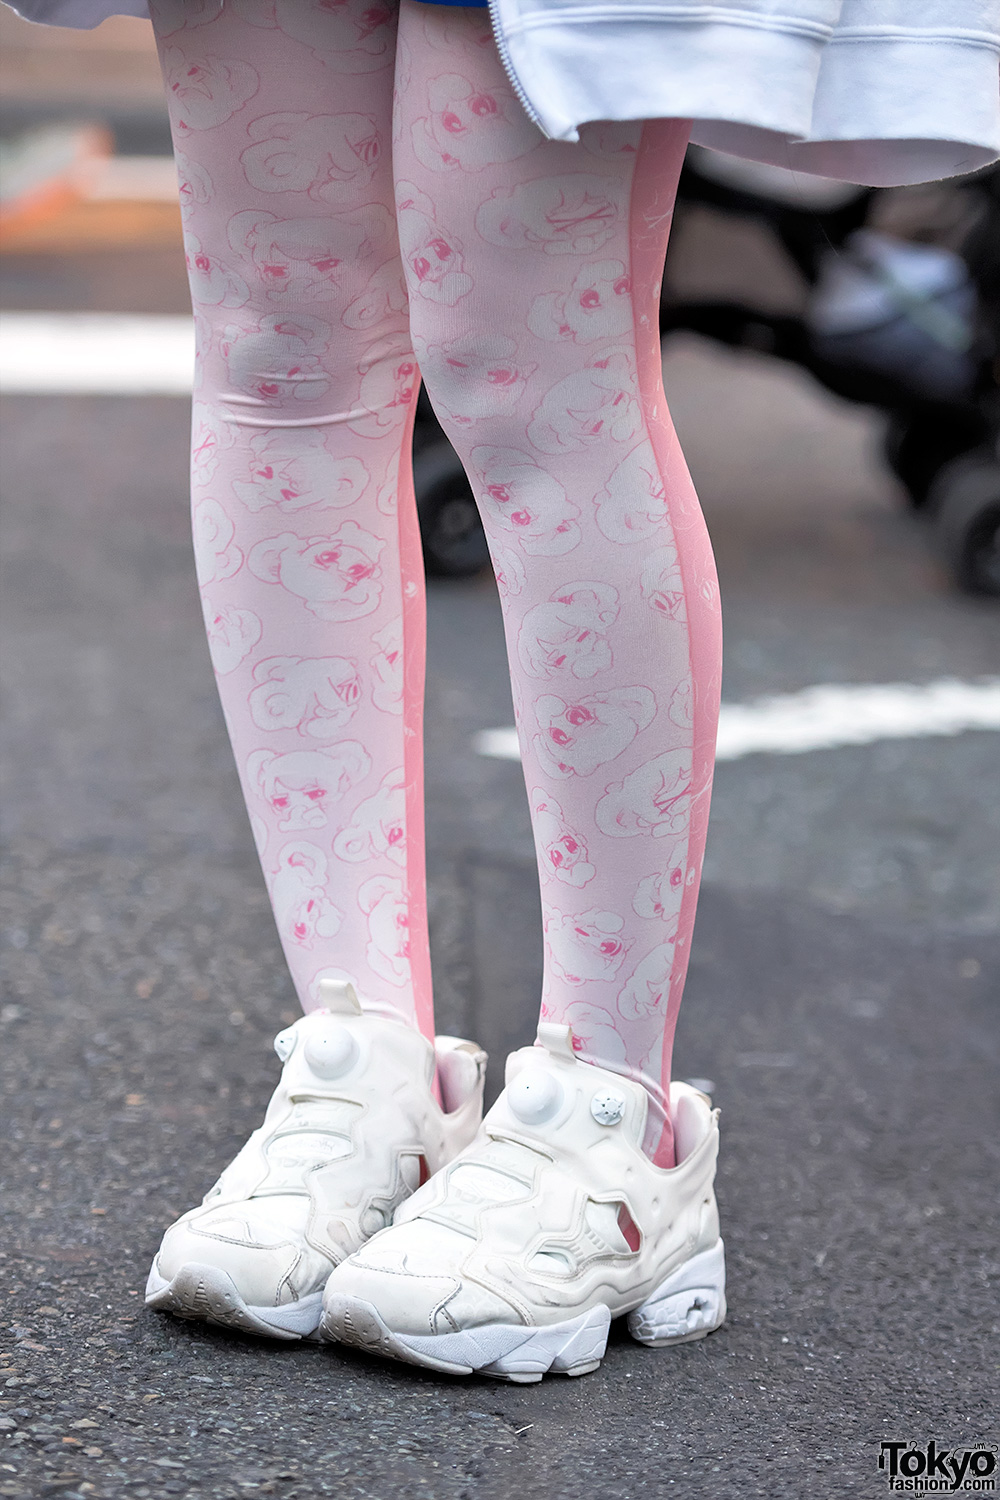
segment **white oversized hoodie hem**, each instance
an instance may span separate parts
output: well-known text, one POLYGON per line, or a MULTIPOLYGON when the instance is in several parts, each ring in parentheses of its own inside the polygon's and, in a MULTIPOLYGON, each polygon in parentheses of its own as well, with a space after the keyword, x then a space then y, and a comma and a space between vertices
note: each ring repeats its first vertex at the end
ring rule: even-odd
MULTIPOLYGON (((546 137, 576 142, 581 124, 679 117, 693 121, 692 139, 702 145, 754 160, 847 181, 884 186, 932 180, 979 169, 1000 157, 1000 0, 682 0, 489 0, 497 46, 517 96, 546 137)), ((30 20, 89 29, 111 14, 148 15, 145 0, 17 0, 15 8, 30 20)))
POLYGON ((729 153, 821 175, 882 186, 930 180, 975 170, 1000 157, 1000 3, 997 27, 915 28, 886 25, 833 28, 803 19, 753 15, 738 18, 729 7, 693 7, 710 19, 684 18, 681 6, 641 3, 561 5, 548 0, 493 0, 494 28, 516 89, 543 132, 552 139, 576 141, 580 125, 596 120, 691 119, 695 142, 729 153))

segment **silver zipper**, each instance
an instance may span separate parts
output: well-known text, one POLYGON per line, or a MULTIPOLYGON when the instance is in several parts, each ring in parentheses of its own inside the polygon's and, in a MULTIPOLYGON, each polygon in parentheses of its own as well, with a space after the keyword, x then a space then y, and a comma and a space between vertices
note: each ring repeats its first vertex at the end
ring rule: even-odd
POLYGON ((495 40, 500 57, 513 91, 530 119, 549 139, 542 125, 539 116, 530 102, 514 69, 505 38, 502 32, 499 19, 499 0, 487 0, 495 40))

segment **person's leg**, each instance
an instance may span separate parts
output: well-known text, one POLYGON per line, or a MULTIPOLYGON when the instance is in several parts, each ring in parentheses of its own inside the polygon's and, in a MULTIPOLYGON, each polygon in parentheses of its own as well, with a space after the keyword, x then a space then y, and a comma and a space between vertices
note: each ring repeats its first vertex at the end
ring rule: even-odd
POLYGON ((198 345, 193 456, 195 550, 213 662, 282 942, 306 1015, 275 1038, 283 1069, 264 1120, 203 1200, 167 1230, 150 1271, 145 1300, 153 1308, 282 1339, 307 1336, 318 1326, 322 1289, 331 1269, 389 1221, 396 1205, 472 1138, 481 1114, 484 1054, 456 1038, 434 1039, 424 888, 421 751, 425 595, 409 451, 416 382, 392 203, 389 148, 396 15, 394 9, 354 0, 329 8, 313 0, 152 1, 179 163, 198 345))
POLYGON ((720 613, 711 545, 665 404, 661 375, 657 301, 675 190, 687 137, 685 122, 587 125, 578 144, 546 141, 529 122, 505 79, 486 12, 402 1, 393 157, 400 239, 409 292, 414 349, 437 414, 468 471, 483 516, 501 591, 517 721, 538 857, 545 932, 543 1019, 570 1024, 580 1057, 644 1082, 654 1102, 646 1144, 660 1166, 673 1163, 671 1128, 664 1111, 673 1031, 688 961, 707 822, 721 675, 720 613))
POLYGON ((392 1227, 334 1269, 325 1288, 322 1335, 439 1370, 534 1382, 549 1370, 579 1376, 600 1364, 612 1315, 627 1314, 633 1337, 654 1346, 701 1338, 726 1316, 724 1254, 713 1187, 719 1128, 708 1099, 686 1083, 667 1083, 670 1042, 690 945, 705 829, 719 692, 720 640, 716 579, 704 524, 667 415, 660 376, 657 293, 686 129, 680 122, 584 126, 578 144, 546 142, 527 120, 506 82, 485 15, 400 0, 400 88, 394 134, 397 210, 415 351, 432 400, 469 473, 484 519, 500 584, 518 727, 540 865, 546 952, 538 1041, 507 1059, 506 1085, 475 1141, 396 1211, 392 1227))
POLYGON ((198 345, 192 473, 196 562, 218 686, 282 943, 303 1007, 316 1007, 322 978, 351 979, 366 1010, 412 1021, 433 1038, 423 845, 422 768, 424 585, 410 463, 410 439, 417 384, 393 209, 390 138, 397 10, 352 0, 331 8, 310 1, 236 0, 200 5, 153 0, 153 20, 162 59, 178 162, 198 345))

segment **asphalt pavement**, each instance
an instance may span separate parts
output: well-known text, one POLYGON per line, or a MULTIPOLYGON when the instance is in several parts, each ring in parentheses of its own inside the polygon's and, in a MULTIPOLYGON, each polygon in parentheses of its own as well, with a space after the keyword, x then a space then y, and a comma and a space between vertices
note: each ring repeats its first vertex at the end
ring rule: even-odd
MULTIPOLYGON (((446 1379, 331 1347, 270 1345, 145 1312, 140 1293, 162 1228, 203 1193, 257 1122, 278 1073, 270 1038, 295 1012, 227 745, 202 633, 186 518, 186 403, 171 398, 12 397, 5 403, 3 584, 5 881, 2 912, 4 1133, 0 1420, 0 1497, 237 1497, 466 1500, 877 1496, 890 1493, 877 1459, 883 1439, 962 1448, 997 1440, 997 1012, 1000 989, 1000 738, 984 731, 721 764, 675 1072, 712 1080, 724 1128, 718 1192, 729 1261, 730 1318, 709 1340, 660 1352, 638 1348, 616 1327, 599 1373, 530 1387, 446 1379)), ((667 386, 717 546, 727 629, 727 701, 823 683, 923 682, 997 672, 1000 612, 955 594, 880 461, 878 422, 760 357, 725 355, 693 340, 675 342, 666 359, 667 386)), ((475 754, 473 735, 512 722, 496 591, 485 579, 431 585, 427 748, 432 944, 441 1028, 479 1037, 495 1058, 531 1038, 540 982, 539 909, 520 767, 475 754)), ((64 288, 24 294, 20 305, 81 304, 64 288)))

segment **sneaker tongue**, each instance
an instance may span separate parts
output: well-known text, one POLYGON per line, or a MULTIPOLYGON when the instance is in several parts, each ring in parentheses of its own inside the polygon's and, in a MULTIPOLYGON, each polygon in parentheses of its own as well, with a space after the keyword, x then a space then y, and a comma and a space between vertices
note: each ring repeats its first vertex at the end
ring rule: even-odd
POLYGON ((362 1014, 361 1004, 353 984, 349 981, 324 978, 319 981, 318 990, 321 1003, 321 1008, 335 1014, 358 1016, 362 1014))
POLYGON ((550 1055, 572 1061, 576 1060, 573 1031, 569 1025, 546 1022, 539 1022, 537 1029, 537 1040, 550 1055))

